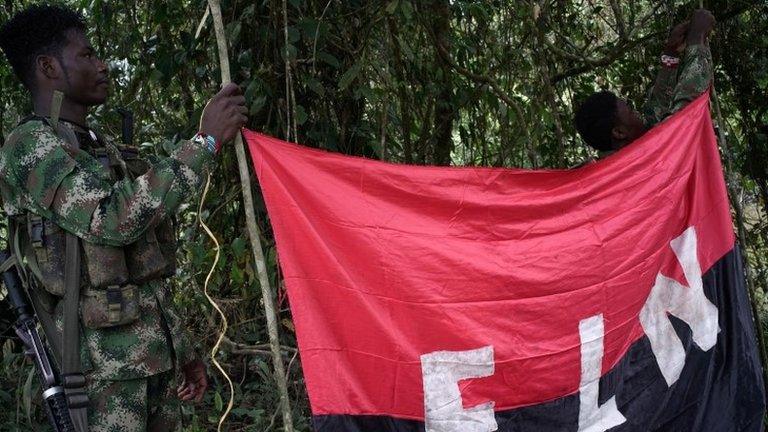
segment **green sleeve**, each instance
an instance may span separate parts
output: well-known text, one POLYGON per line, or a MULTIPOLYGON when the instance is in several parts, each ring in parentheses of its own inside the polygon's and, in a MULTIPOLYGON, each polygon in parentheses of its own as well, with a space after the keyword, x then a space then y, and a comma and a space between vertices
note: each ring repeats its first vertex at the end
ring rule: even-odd
POLYGON ((713 76, 711 52, 708 46, 703 44, 686 46, 681 63, 677 69, 665 68, 661 69, 653 86, 649 93, 648 99, 643 108, 643 113, 648 126, 653 126, 668 116, 678 111, 709 88, 713 76))
POLYGON ((686 48, 684 57, 680 69, 672 100, 670 105, 669 114, 674 114, 710 88, 713 78, 713 64, 711 52, 708 46, 704 44, 690 45, 686 48))
POLYGON ((677 82, 677 70, 675 69, 662 66, 658 73, 653 85, 649 91, 647 99, 642 109, 642 113, 648 125, 652 125, 658 122, 666 116, 674 94, 674 90, 677 82))
POLYGON ((48 219, 65 229, 90 242, 118 246, 132 243, 149 227, 175 212, 180 204, 195 191, 212 160, 212 155, 202 146, 190 141, 183 142, 169 158, 161 158, 143 175, 133 180, 128 179, 112 182, 96 164, 88 162, 90 157, 84 152, 70 148, 43 122, 28 122, 13 132, 0 153, 0 176, 20 196, 23 207, 48 219))

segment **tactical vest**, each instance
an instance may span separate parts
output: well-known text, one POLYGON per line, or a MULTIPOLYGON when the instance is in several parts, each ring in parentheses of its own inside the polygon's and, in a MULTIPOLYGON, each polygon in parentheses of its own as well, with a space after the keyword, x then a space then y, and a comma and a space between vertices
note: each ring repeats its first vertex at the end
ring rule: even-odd
MULTIPOLYGON (((121 247, 108 246, 80 240, 80 253, 85 264, 81 272, 80 315, 83 325, 88 328, 106 328, 130 323, 139 318, 139 298, 138 285, 174 275, 176 270, 176 248, 175 223, 170 217, 150 228, 134 243, 121 247)), ((42 301, 52 314, 58 300, 65 295, 66 232, 53 222, 30 212, 16 217, 17 232, 24 234, 20 239, 28 267, 50 296, 42 301)), ((54 129, 59 137, 73 148, 78 148, 87 152, 100 163, 113 182, 125 179, 133 180, 149 170, 149 164, 139 158, 137 149, 130 147, 116 147, 106 142, 89 129, 81 135, 90 136, 90 145, 84 146, 82 140, 71 128, 64 125, 54 128, 45 118, 35 117, 54 129)))

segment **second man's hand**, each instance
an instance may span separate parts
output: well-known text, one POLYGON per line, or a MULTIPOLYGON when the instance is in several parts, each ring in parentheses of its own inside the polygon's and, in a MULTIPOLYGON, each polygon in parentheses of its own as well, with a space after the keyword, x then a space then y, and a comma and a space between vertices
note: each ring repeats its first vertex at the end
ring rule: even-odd
POLYGON ((675 26, 671 31, 665 43, 664 54, 674 57, 678 57, 684 51, 686 44, 686 39, 689 29, 690 21, 686 21, 675 26))
POLYGON ((202 399, 208 386, 208 382, 205 365, 202 361, 198 359, 187 364, 182 367, 182 381, 177 389, 177 397, 183 401, 193 401, 198 404, 202 399))
POLYGON ((245 99, 239 86, 233 83, 229 83, 222 88, 206 105, 203 111, 200 122, 200 132, 204 134, 212 136, 218 143, 222 144, 231 141, 245 124, 247 120, 248 109, 245 105, 245 99))
POLYGON ((715 19, 713 14, 709 11, 705 9, 697 9, 692 15, 686 40, 687 45, 704 44, 706 41, 715 24, 715 19))

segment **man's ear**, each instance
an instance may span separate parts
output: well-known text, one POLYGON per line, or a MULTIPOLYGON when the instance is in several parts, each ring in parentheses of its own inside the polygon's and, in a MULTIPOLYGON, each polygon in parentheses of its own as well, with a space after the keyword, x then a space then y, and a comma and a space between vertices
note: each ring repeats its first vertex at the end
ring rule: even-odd
POLYGON ((628 132, 626 129, 623 125, 619 124, 619 125, 614 126, 611 131, 611 136, 614 141, 616 141, 620 142, 628 138, 628 132))
POLYGON ((59 62, 55 57, 46 55, 39 55, 36 59, 36 69, 41 73, 47 78, 53 80, 60 78, 62 73, 61 66, 59 62))

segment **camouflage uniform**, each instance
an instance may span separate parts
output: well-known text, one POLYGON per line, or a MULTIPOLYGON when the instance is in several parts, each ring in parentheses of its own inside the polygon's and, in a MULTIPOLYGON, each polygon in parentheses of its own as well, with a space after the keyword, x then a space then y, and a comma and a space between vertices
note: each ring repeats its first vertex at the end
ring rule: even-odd
MULTIPOLYGON (((709 88, 713 78, 712 57, 708 45, 701 44, 687 46, 677 68, 662 67, 657 76, 653 86, 649 91, 647 99, 641 110, 646 127, 650 128, 681 109, 709 88)), ((616 152, 618 150, 610 150, 606 151, 598 151, 598 157, 603 158, 616 152)), ((571 168, 577 168, 591 162, 586 161, 571 168)))
POLYGON ((647 100, 642 109, 643 116, 648 127, 652 127, 668 116, 678 111, 709 88, 713 78, 712 57, 708 45, 704 44, 686 46, 680 65, 676 68, 661 67, 654 84, 649 93, 647 100))
MULTIPOLYGON (((73 149, 60 138, 47 123, 32 119, 13 130, 0 152, 0 190, 5 210, 10 217, 31 212, 88 242, 101 245, 120 246, 131 244, 142 236, 148 228, 173 215, 181 203, 196 191, 213 158, 207 149, 192 141, 182 141, 169 158, 157 158, 146 173, 132 180, 127 177, 116 182, 87 148, 73 149)), ((168 287, 162 278, 138 286, 138 319, 128 324, 103 328, 91 328, 81 325, 80 342, 81 363, 86 376, 91 405, 89 416, 92 431, 116 431, 145 430, 146 425, 166 418, 168 423, 155 430, 168 430, 175 421, 178 428, 179 407, 172 384, 175 357, 176 365, 184 365, 195 358, 194 350, 172 305, 168 287)), ((61 301, 53 314, 61 326, 61 301)), ((114 146, 107 142, 110 152, 120 155, 114 146)), ((78 128, 61 121, 74 132, 78 128)))

